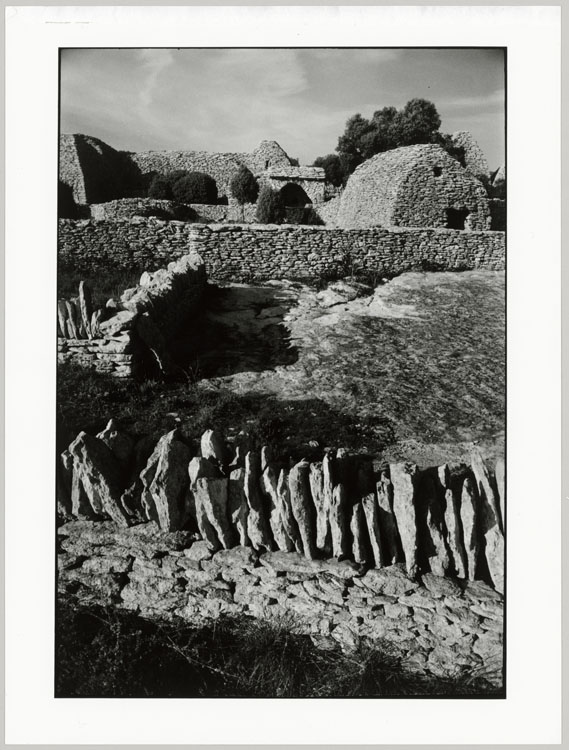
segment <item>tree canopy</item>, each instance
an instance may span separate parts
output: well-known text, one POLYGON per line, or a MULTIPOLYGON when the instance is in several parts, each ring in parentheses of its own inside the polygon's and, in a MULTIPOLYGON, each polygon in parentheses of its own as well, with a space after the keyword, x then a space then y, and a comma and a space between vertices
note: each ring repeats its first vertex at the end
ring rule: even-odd
POLYGON ((325 168, 327 178, 333 185, 343 184, 359 164, 377 154, 395 148, 417 144, 437 143, 460 161, 461 153, 448 136, 439 132, 441 120, 434 104, 428 100, 417 98, 410 100, 400 111, 392 106, 383 108, 374 112, 370 120, 357 113, 348 119, 343 134, 338 137, 337 156, 332 154, 316 159, 313 165, 325 168))

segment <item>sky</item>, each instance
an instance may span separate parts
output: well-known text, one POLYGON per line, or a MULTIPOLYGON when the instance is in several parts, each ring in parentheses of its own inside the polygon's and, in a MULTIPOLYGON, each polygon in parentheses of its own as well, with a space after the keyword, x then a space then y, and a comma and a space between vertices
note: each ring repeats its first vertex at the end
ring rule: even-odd
POLYGON ((505 162, 504 121, 505 79, 503 50, 496 49, 348 49, 65 49, 61 51, 60 132, 94 135, 116 149, 134 151, 157 150, 201 150, 217 152, 251 152, 262 139, 276 140, 291 157, 298 158, 301 164, 311 164, 316 157, 334 152, 348 118, 357 112, 370 119, 373 112, 386 106, 403 107, 411 98, 424 98, 434 103, 442 120, 441 132, 470 130, 483 150, 492 170, 505 162))

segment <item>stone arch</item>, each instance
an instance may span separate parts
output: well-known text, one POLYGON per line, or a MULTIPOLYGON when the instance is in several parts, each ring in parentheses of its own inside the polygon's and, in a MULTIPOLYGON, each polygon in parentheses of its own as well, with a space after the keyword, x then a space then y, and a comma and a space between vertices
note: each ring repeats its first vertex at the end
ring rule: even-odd
POLYGON ((297 183, 291 182, 287 182, 280 190, 280 194, 286 207, 301 207, 312 203, 312 201, 302 186, 297 183))

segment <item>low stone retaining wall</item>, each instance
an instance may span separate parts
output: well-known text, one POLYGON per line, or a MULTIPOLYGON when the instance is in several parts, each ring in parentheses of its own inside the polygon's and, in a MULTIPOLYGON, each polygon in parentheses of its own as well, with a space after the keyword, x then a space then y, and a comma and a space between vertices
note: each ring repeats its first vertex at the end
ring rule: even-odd
POLYGON ((104 308, 92 310, 90 290, 81 281, 78 299, 58 300, 58 363, 70 362, 118 377, 136 376, 145 366, 145 359, 151 358, 160 370, 167 370, 169 362, 168 343, 182 325, 198 308, 206 283, 205 264, 197 253, 191 253, 153 273, 143 272, 138 287, 126 290, 118 301, 110 299, 104 308))
POLYGON ((259 551, 243 546, 213 552, 205 541, 193 540, 189 532, 164 532, 153 522, 119 530, 113 522, 70 521, 59 528, 58 587, 61 593, 75 595, 81 602, 109 605, 137 612, 144 617, 186 621, 199 626, 223 615, 245 615, 287 624, 293 631, 308 634, 319 648, 338 643, 347 651, 363 643, 385 649, 398 656, 405 670, 454 679, 462 674, 484 676, 494 687, 502 686, 503 624, 503 597, 482 581, 456 581, 425 573, 419 580, 410 580, 401 564, 365 571, 349 561, 311 560, 295 552, 259 551))
POLYGON ((198 252, 204 260, 208 275, 212 279, 242 281, 287 278, 312 279, 324 277, 340 277, 356 272, 372 273, 380 277, 388 277, 412 270, 463 270, 479 268, 502 271, 505 267, 505 238, 502 232, 470 232, 440 229, 373 228, 358 230, 335 229, 326 227, 290 225, 210 225, 140 218, 114 221, 85 221, 59 220, 59 263, 85 272, 97 272, 109 267, 132 270, 155 269, 191 250, 198 252))

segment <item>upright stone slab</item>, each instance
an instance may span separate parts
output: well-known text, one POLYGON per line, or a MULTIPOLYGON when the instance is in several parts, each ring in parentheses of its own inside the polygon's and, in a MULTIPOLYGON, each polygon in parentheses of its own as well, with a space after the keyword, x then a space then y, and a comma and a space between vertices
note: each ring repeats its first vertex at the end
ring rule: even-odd
POLYGON ((69 338, 76 339, 80 338, 79 333, 77 314, 77 310, 74 304, 70 301, 66 299, 65 304, 67 313, 66 318, 66 324, 69 335, 69 338))
POLYGON ((504 541, 501 522, 499 503, 491 483, 489 474, 479 450, 473 450, 471 456, 471 464, 475 479, 478 492, 481 524, 481 530, 485 540, 484 552, 493 584, 497 591, 503 594, 504 586, 504 541))
POLYGON ((93 337, 91 329, 91 319, 93 310, 92 305, 92 297, 90 288, 85 281, 80 281, 79 286, 79 310, 81 315, 83 326, 86 332, 88 339, 92 339, 93 337))
POLYGON ((505 463, 503 458, 499 458, 496 463, 495 468, 495 474, 499 500, 503 531, 505 528, 505 463))
POLYGON ((223 466, 227 458, 227 451, 222 437, 220 433, 214 430, 208 430, 201 436, 201 453, 204 458, 215 461, 221 466, 223 466))
POLYGON ((103 513, 102 505, 98 497, 93 497, 93 504, 87 493, 83 483, 81 462, 73 459, 73 463, 71 489, 71 512, 74 517, 78 519, 97 520, 103 513))
POLYGON ((189 484, 188 467, 191 456, 190 449, 179 440, 176 429, 162 436, 155 449, 157 460, 152 480, 147 488, 147 493, 151 496, 160 528, 166 531, 176 531, 181 529, 187 519, 187 510, 186 501, 189 484))
POLYGON ((445 515, 445 523, 447 531, 447 541, 455 573, 460 578, 467 578, 467 559, 464 546, 459 504, 452 490, 448 488, 445 493, 446 504, 445 515))
POLYGON ((378 520, 382 539, 384 543, 384 565, 390 565, 402 561, 402 557, 401 544, 396 520, 393 509, 393 484, 385 472, 382 472, 379 480, 376 484, 376 489, 378 509, 378 520))
POLYGON ((220 546, 220 542, 216 530, 209 519, 206 508, 201 501, 202 497, 197 495, 197 480, 201 478, 219 478, 221 475, 218 467, 203 457, 193 457, 190 462, 188 468, 189 482, 190 482, 187 496, 187 500, 189 508, 189 514, 194 517, 202 538, 207 543, 209 550, 217 550, 220 546))
POLYGON ((462 485, 460 514, 463 531, 463 535, 467 564, 467 579, 474 580, 477 572, 480 549, 480 536, 481 532, 478 508, 478 497, 474 481, 467 475, 462 485))
POLYGON ((289 485, 292 511, 297 522, 303 546, 305 556, 313 560, 315 556, 315 538, 314 505, 310 493, 309 470, 309 463, 304 460, 295 465, 289 472, 289 485))
POLYGON ((379 511, 375 493, 371 493, 364 496, 361 501, 368 533, 375 568, 382 568, 385 564, 385 560, 379 522, 379 511))
POLYGON ((350 529, 352 536, 352 554, 355 562, 361 564, 369 562, 370 558, 367 536, 367 529, 364 511, 361 502, 357 502, 351 509, 350 529))
POLYGON ((322 551, 331 551, 329 519, 329 505, 332 493, 325 491, 324 480, 324 472, 322 463, 313 461, 310 465, 309 476, 310 490, 316 512, 316 547, 322 551))
POLYGON ((479 449, 476 448, 471 451, 471 466, 475 479, 479 496, 482 502, 483 515, 490 514, 491 518, 487 518, 489 524, 497 523, 498 529, 503 533, 503 527, 500 509, 499 499, 491 480, 490 475, 479 449), (487 508, 486 512, 483 508, 487 508))
POLYGON ((99 508, 119 525, 124 526, 128 525, 128 519, 121 503, 122 488, 120 467, 109 448, 100 440, 81 431, 69 447, 69 451, 74 460, 74 475, 77 474, 94 511, 99 508))
POLYGON ((291 540, 297 553, 303 554, 303 548, 302 541, 296 520, 293 513, 289 485, 289 472, 283 469, 279 475, 277 486, 277 496, 282 524, 286 534, 291 540))
POLYGON ((236 541, 234 532, 229 520, 228 505, 228 479, 224 477, 220 478, 209 478, 201 477, 196 480, 195 490, 196 502, 205 510, 208 520, 215 530, 222 546, 226 549, 231 548, 236 541))
POLYGON ((418 545, 421 555, 425 558, 428 569, 436 575, 445 576, 450 570, 450 557, 445 539, 446 533, 443 510, 439 501, 437 486, 429 470, 418 475, 417 481, 418 485, 415 497, 415 506, 417 517, 418 545))
MULTIPOLYGON (((281 508, 278 493, 278 478, 275 469, 267 463, 261 477, 261 487, 267 500, 267 506, 269 510, 269 522, 273 537, 279 550, 287 552, 294 551, 294 544, 286 532, 281 515, 281 508)), ((260 461, 263 466, 263 453, 260 461)))
POLYGON ((256 453, 250 450, 245 457, 245 469, 244 488, 249 508, 247 523, 247 534, 255 550, 271 550, 273 546, 270 532, 259 484, 260 480, 260 456, 256 453))
POLYGON ((65 300, 61 299, 57 303, 58 336, 59 335, 64 338, 68 338, 68 334, 66 324, 67 316, 68 314, 66 305, 65 300))
POLYGON ((249 538, 247 532, 247 520, 249 512, 249 508, 244 488, 245 476, 245 468, 236 468, 231 471, 229 479, 228 493, 229 515, 231 523, 237 533, 240 546, 247 546, 249 542, 249 538))
POLYGON ((407 572, 410 577, 415 578, 418 572, 417 543, 417 520, 414 501, 415 483, 417 472, 417 466, 409 463, 390 464, 390 476, 393 487, 393 510, 404 554, 407 572))
POLYGON ((332 543, 332 550, 334 557, 338 558, 347 556, 351 550, 349 540, 347 527, 349 522, 348 511, 348 500, 346 491, 343 484, 339 484, 334 487, 330 512, 330 520, 332 543))

